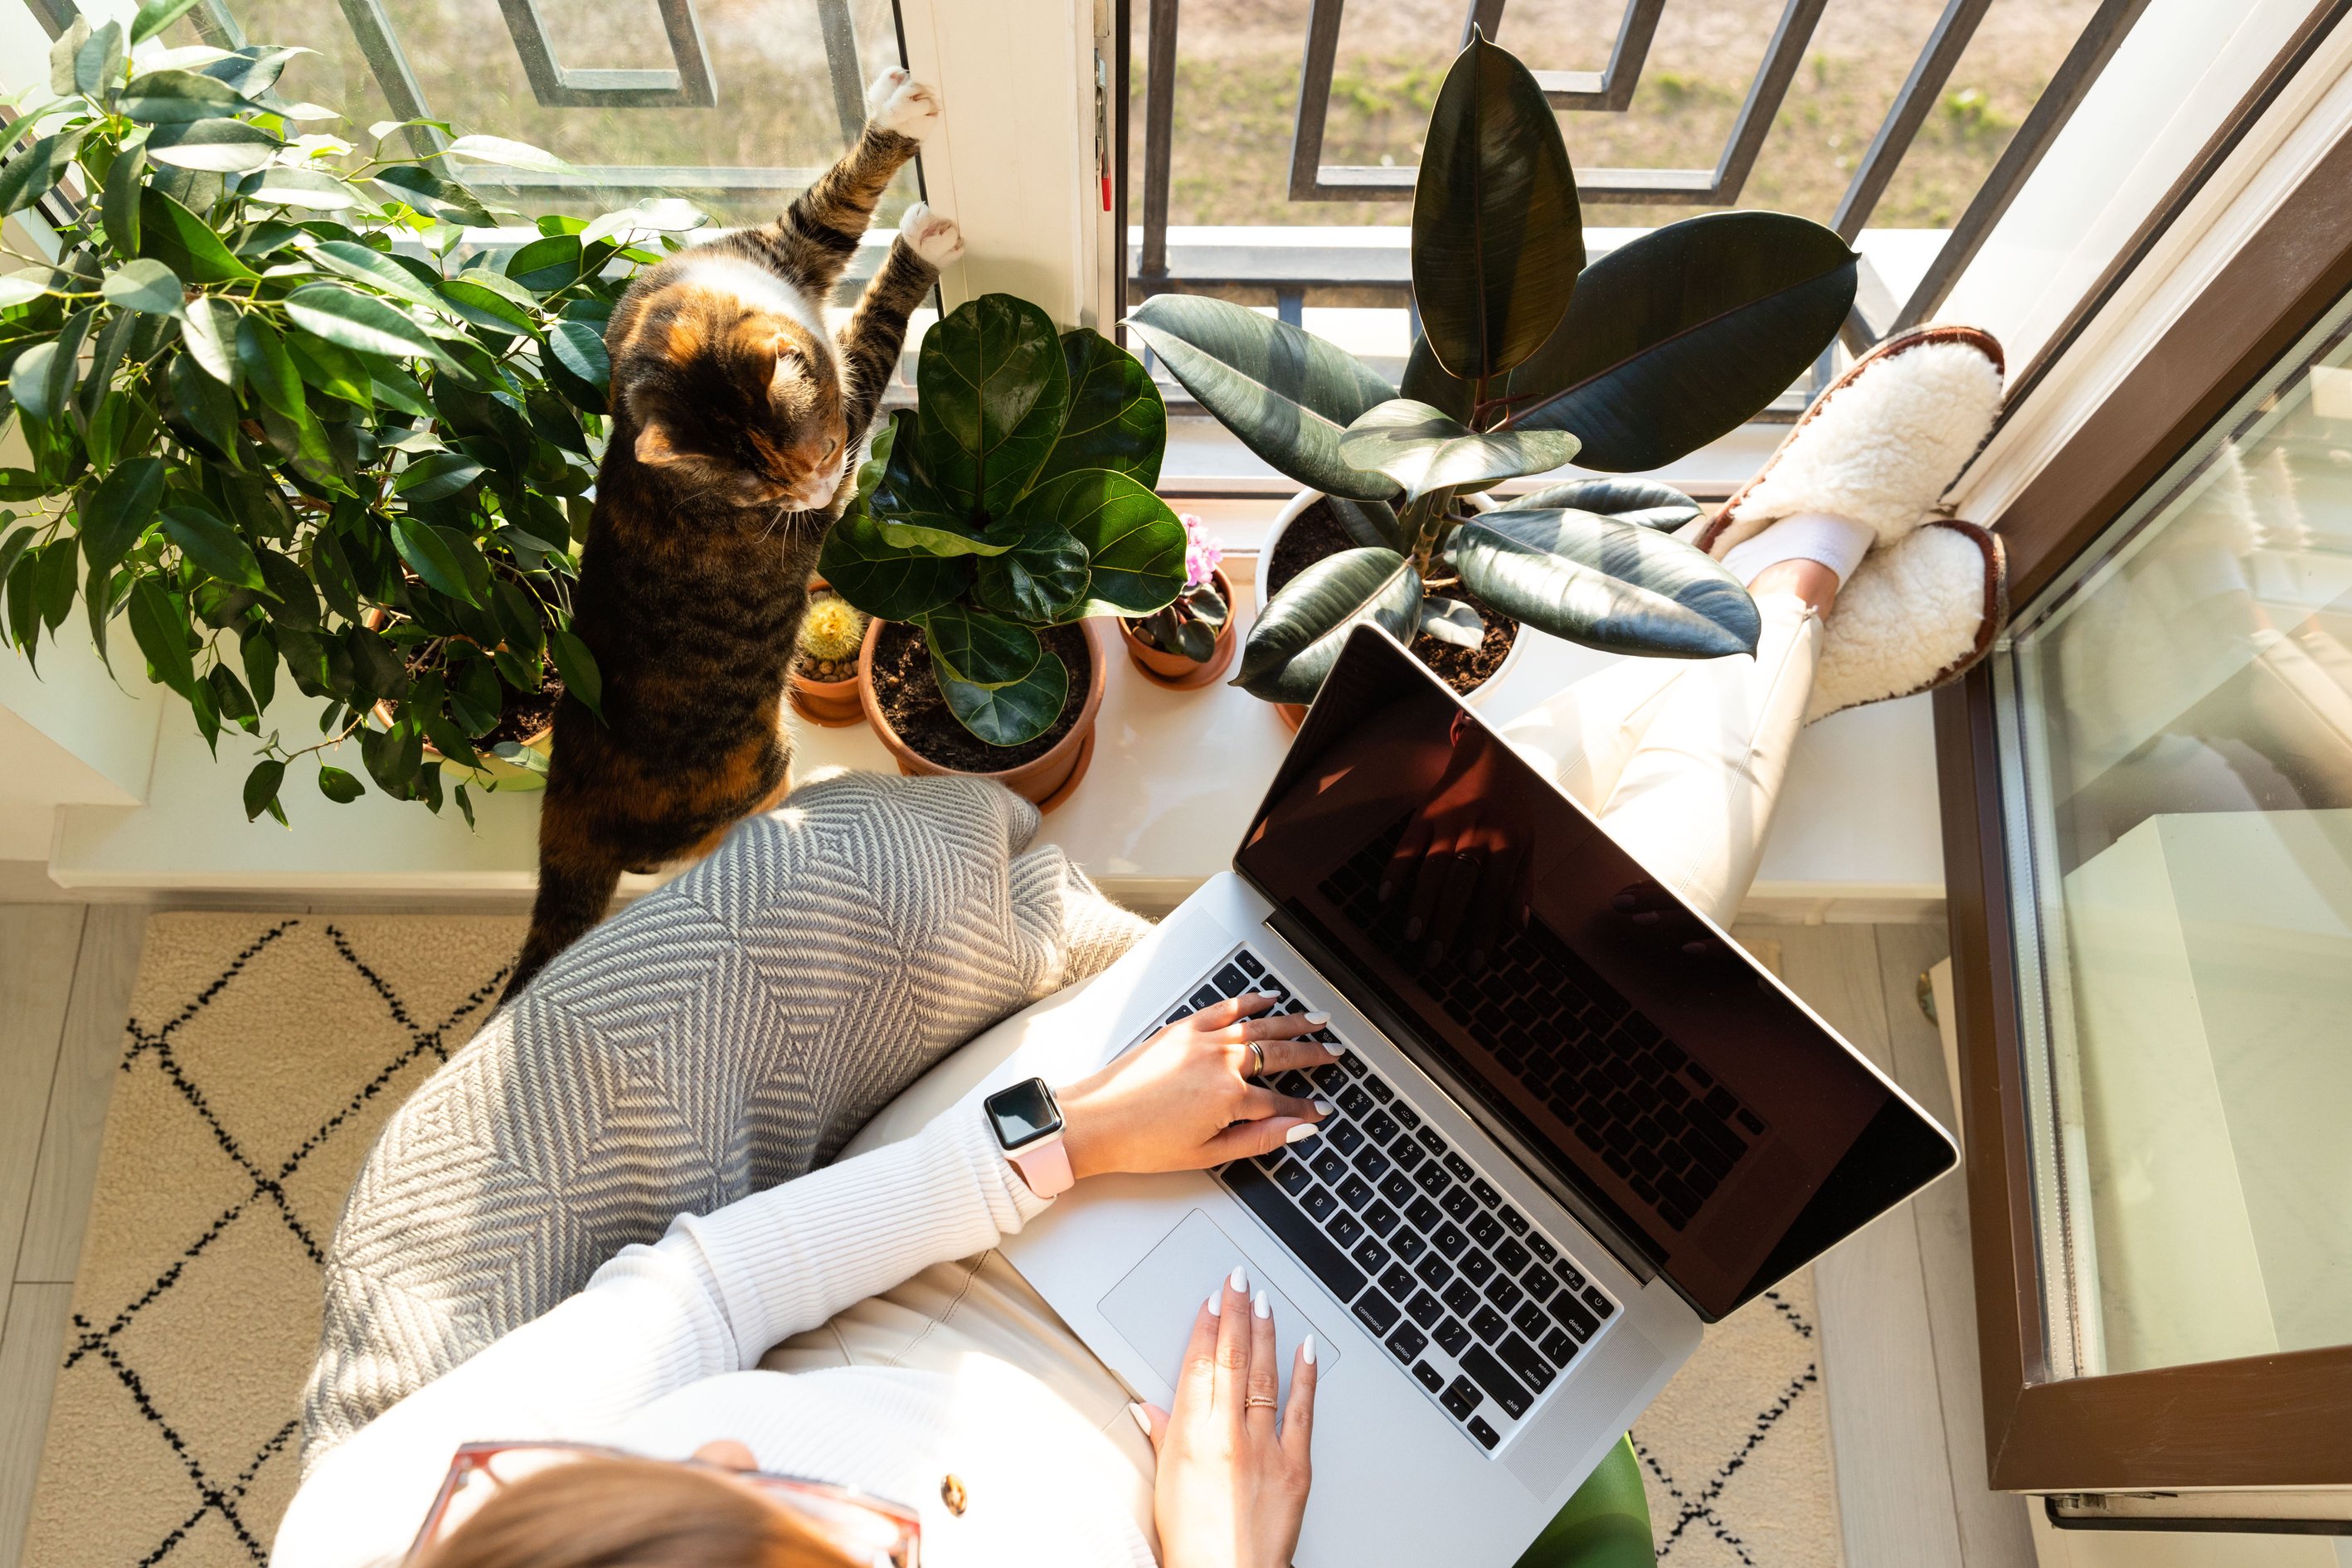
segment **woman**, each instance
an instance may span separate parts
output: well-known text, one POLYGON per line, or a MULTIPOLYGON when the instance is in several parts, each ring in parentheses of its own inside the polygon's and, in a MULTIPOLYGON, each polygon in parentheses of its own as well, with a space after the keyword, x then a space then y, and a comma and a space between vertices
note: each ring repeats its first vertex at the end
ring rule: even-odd
MULTIPOLYGON (((395 1115, 355 1189, 330 1259, 329 1333, 313 1385, 307 1478, 277 1537, 277 1568, 396 1562, 413 1542, 432 1568, 740 1568, 906 1561, 916 1541, 931 1564, 1162 1563, 1169 1568, 1278 1568, 1291 1558, 1307 1491, 1316 1370, 1312 1338, 1282 1367, 1265 1299, 1239 1270, 1197 1310, 1172 1410, 1138 1406, 991 1248, 1046 1207, 1003 1156, 969 1095, 901 1141, 828 1164, 854 1127, 981 1023, 1103 966, 1123 942, 1069 869, 956 821, 922 838, 900 813, 908 799, 1010 800, 980 785, 850 779, 806 788, 691 873, 583 939, 395 1115), (900 1049, 861 1032, 925 986, 946 987, 912 1028, 953 1035, 900 1049), (882 922, 894 946, 842 936, 857 920, 882 922)), ((1764 623, 1757 655, 1692 664, 1629 660, 1561 694, 1505 732, 1692 904, 1727 922, 1752 876, 1795 735, 1810 716, 1949 680, 1989 647, 2000 606, 2000 552, 1981 531, 1935 523, 1927 511, 1988 430, 1999 400, 1999 350, 1983 335, 1945 328, 1885 345, 1824 393, 1761 476, 1696 536, 1752 589, 1764 623)), ((1273 1016, 1250 997, 1195 1012, 1060 1094, 1073 1175, 1198 1169, 1308 1138, 1329 1107, 1253 1085, 1250 1075, 1324 1065, 1318 1015, 1273 1016)), ((1447 858, 1478 829, 1433 797, 1417 848, 1447 858)))

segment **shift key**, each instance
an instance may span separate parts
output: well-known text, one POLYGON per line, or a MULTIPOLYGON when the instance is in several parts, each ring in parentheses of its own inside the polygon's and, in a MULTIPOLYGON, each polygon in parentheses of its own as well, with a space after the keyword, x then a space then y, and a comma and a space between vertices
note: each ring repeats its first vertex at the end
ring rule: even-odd
POLYGON ((1484 1345, 1475 1343, 1458 1358, 1462 1368, 1514 1419, 1523 1416, 1532 1405, 1532 1397, 1525 1387, 1484 1345))

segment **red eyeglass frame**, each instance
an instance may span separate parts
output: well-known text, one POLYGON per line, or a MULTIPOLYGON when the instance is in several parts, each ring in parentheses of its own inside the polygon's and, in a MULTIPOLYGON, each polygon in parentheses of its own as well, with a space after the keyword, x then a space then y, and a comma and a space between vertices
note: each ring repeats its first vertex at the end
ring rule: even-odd
MULTIPOLYGON (((740 1470, 691 1458, 654 1462, 678 1464, 745 1483, 783 1501, 831 1542, 855 1553, 866 1545, 837 1539, 845 1514, 889 1527, 891 1544, 883 1549, 892 1568, 920 1568, 920 1518, 912 1510, 848 1487, 757 1470, 740 1470)), ((648 1457, 601 1445, 550 1440, 467 1442, 457 1448, 433 1502, 403 1562, 413 1562, 441 1539, 441 1528, 449 1510, 469 1480, 478 1474, 498 1488, 511 1484, 491 1467, 499 1455, 529 1451, 575 1460, 592 1458, 644 1459, 648 1457)))

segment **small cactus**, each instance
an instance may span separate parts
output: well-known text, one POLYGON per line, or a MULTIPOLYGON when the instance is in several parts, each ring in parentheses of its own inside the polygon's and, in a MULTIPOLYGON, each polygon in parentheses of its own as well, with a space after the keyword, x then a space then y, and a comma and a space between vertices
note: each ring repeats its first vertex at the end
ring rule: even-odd
POLYGON ((837 595, 827 593, 816 597, 811 603, 799 632, 798 643, 802 654, 811 662, 837 664, 856 658, 865 634, 868 618, 837 595))

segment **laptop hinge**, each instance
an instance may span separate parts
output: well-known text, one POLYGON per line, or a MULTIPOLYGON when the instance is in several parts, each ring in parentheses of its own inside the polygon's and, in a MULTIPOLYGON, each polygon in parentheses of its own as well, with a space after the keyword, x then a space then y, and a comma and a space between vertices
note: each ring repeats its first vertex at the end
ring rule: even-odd
POLYGON ((1264 923, 1299 953, 1439 1086, 1456 1108, 1472 1120, 1608 1249, 1618 1263, 1645 1285, 1659 1274, 1656 1266, 1546 1157, 1486 1104, 1479 1092, 1429 1044, 1416 1027, 1383 999, 1376 988, 1362 981, 1347 960, 1278 904, 1264 923))

